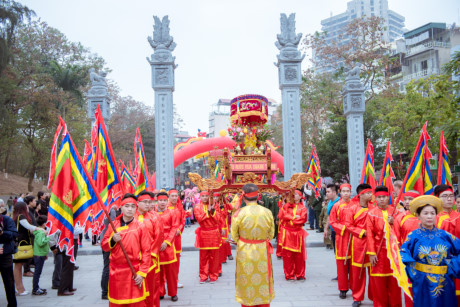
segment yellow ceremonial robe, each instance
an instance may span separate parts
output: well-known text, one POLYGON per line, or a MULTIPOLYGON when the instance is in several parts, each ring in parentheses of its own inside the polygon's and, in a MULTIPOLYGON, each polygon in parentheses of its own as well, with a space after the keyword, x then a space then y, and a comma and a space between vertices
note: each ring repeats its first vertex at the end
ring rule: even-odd
POLYGON ((232 218, 231 229, 231 233, 233 240, 237 242, 236 267, 236 278, 235 282, 236 294, 236 301, 241 304, 250 306, 264 304, 269 304, 275 296, 274 292, 273 275, 271 256, 273 252, 269 241, 273 238, 275 230, 273 216, 270 210, 259 205, 255 202, 249 202, 246 206, 236 211, 232 218))

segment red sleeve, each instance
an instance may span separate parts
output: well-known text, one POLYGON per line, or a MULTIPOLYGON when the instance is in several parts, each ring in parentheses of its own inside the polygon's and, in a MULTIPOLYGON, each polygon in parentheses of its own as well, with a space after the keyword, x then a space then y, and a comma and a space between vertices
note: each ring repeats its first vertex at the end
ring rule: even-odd
POLYGON ((367 254, 372 255, 376 255, 377 250, 375 245, 375 237, 374 239, 375 233, 375 218, 374 218, 368 214, 367 221, 367 230, 366 228, 367 236, 366 234, 367 242, 367 254))
POLYGON ((302 206, 298 208, 301 208, 300 211, 298 211, 296 215, 299 215, 300 217, 301 218, 296 218, 293 220, 293 224, 296 225, 303 225, 307 220, 307 209, 302 204, 302 206))
POLYGON ((338 210, 340 205, 340 202, 335 204, 331 210, 329 218, 329 222, 331 226, 337 234, 343 235, 344 232, 346 227, 344 224, 338 222, 337 213, 338 210))
POLYGON ((140 244, 141 255, 142 255, 138 273, 137 274, 145 278, 146 277, 152 262, 151 257, 152 238, 150 238, 150 233, 145 225, 145 223, 143 223, 138 230, 140 234, 139 236, 140 244))
POLYGON ((194 211, 195 218, 199 224, 201 222, 206 218, 206 212, 205 214, 204 209, 201 203, 199 204, 197 204, 194 211))
POLYGON ((363 209, 359 206, 354 206, 352 209, 348 210, 347 214, 344 215, 344 222, 346 226, 346 229, 352 233, 355 237, 362 238, 364 232, 363 231, 364 229, 360 227, 359 228, 355 222, 355 216, 357 220, 358 217, 359 219, 359 215, 364 213, 360 210, 363 209))
POLYGON ((152 255, 158 258, 161 245, 163 243, 164 239, 164 230, 163 232, 164 227, 161 218, 157 217, 152 220, 155 236, 152 246, 152 252, 151 250, 152 255))
MULTIPOLYGON (((169 232, 164 238, 164 242, 165 242, 169 245, 171 245, 174 241, 176 233, 176 231, 178 227, 178 222, 177 215, 173 212, 168 213, 170 214, 171 228, 169 232)), ((169 210, 168 208, 167 210, 169 210)))

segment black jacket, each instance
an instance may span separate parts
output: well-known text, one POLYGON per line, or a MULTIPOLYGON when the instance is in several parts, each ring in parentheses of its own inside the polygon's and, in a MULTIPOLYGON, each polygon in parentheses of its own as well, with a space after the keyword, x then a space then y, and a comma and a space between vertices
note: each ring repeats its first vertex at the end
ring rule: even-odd
POLYGON ((18 232, 16 226, 14 222, 10 217, 6 216, 0 216, 0 224, 3 230, 3 232, 0 236, 0 243, 3 244, 3 255, 0 255, 0 256, 4 256, 14 254, 17 252, 17 248, 15 242, 16 239, 18 235, 18 232))

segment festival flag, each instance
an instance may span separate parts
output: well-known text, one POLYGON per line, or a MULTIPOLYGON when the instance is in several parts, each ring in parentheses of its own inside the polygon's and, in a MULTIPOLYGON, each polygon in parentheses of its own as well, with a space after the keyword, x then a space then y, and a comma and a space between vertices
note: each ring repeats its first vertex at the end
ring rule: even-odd
POLYGON ((369 138, 368 140, 362 172, 360 183, 364 183, 369 184, 372 188, 374 190, 377 184, 376 183, 374 164, 374 151, 373 146, 369 138))
POLYGON ((380 186, 382 185, 387 187, 389 191, 390 199, 389 198, 389 203, 391 206, 394 202, 393 191, 394 193, 394 188, 392 179, 396 178, 396 177, 391 167, 391 162, 394 161, 390 151, 390 142, 387 142, 387 144, 385 156, 382 168, 379 184, 380 186))
POLYGON ((55 133, 53 144, 51 150, 50 166, 49 171, 48 186, 46 188, 51 189, 53 183, 56 165, 57 153, 57 144, 60 133, 63 128, 64 130, 63 137, 67 132, 67 130, 66 125, 62 118, 59 116, 59 123, 55 133))
POLYGON ((399 249, 398 240, 394 233, 393 229, 389 225, 387 219, 383 219, 384 221, 384 232, 387 252, 387 256, 390 261, 390 265, 393 272, 393 276, 397 279, 398 284, 408 297, 409 296, 412 300, 412 297, 408 280, 409 280, 406 272, 404 262, 403 264, 399 249))
POLYGON ((100 205, 100 200, 91 179, 71 138, 69 133, 64 129, 64 137, 60 147, 59 153, 57 158, 55 171, 53 175, 53 179, 48 216, 48 220, 49 234, 52 235, 60 231, 58 246, 61 251, 65 251, 66 255, 70 256, 73 263, 74 261, 74 226, 85 227, 85 233, 88 228, 88 218, 100 205))
POLYGON ((92 147, 86 139, 85 140, 85 145, 84 152, 83 163, 86 167, 87 170, 90 175, 92 175, 93 168, 93 164, 94 160, 93 161, 94 156, 92 147))
POLYGON ((136 132, 136 136, 134 142, 134 149, 136 160, 137 165, 135 171, 137 170, 136 174, 135 195, 136 195, 150 187, 149 184, 149 176, 147 167, 146 162, 142 139, 139 128, 137 128, 136 132))
POLYGON ((216 157, 215 162, 214 179, 215 181, 220 182, 221 182, 222 178, 221 174, 220 173, 220 166, 216 157))
POLYGON ((449 167, 447 153, 449 152, 447 148, 444 136, 443 131, 441 131, 440 144, 439 158, 438 162, 438 166, 437 185, 444 184, 452 186, 452 176, 451 171, 449 167))
POLYGON ((135 191, 135 181, 128 169, 126 167, 124 163, 120 160, 121 170, 120 175, 121 173, 121 180, 124 188, 124 192, 133 194, 135 191))
POLYGON ((150 178, 149 183, 151 190, 155 190, 156 188, 156 172, 154 172, 150 178))
POLYGON ((110 208, 112 204, 123 196, 124 192, 117 164, 115 157, 102 115, 99 105, 98 104, 95 116, 95 127, 93 127, 92 139, 92 143, 95 155, 94 160, 93 179, 96 183, 96 187, 106 208, 110 208))
POLYGON ((310 173, 310 177, 308 179, 308 186, 314 189, 315 191, 315 197, 317 200, 320 196, 320 192, 322 183, 321 176, 321 171, 319 159, 316 152, 315 146, 313 146, 312 152, 310 156, 310 159, 307 166, 306 173, 310 173))
POLYGON ((405 177, 402 187, 395 203, 398 203, 401 198, 402 194, 412 190, 414 190, 420 193, 420 195, 429 195, 433 193, 433 187, 429 165, 429 161, 432 157, 431 153, 426 142, 431 139, 427 132, 427 122, 423 125, 422 131, 405 177))

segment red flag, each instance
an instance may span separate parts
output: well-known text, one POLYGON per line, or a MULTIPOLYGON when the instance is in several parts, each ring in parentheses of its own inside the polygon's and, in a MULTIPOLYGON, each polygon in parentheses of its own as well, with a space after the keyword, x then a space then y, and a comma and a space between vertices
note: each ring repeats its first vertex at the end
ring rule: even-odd
POLYGON ((57 152, 57 144, 59 135, 62 129, 64 129, 63 134, 63 139, 66 133, 67 135, 67 128, 65 123, 61 117, 59 115, 59 123, 55 133, 53 144, 51 150, 51 155, 49 173, 48 186, 46 188, 51 189, 53 183, 56 166, 57 152))
POLYGON ((144 190, 150 188, 149 183, 149 177, 146 160, 145 158, 145 154, 143 146, 141 134, 139 128, 137 128, 136 133, 134 144, 134 148, 136 160, 137 165, 135 166, 137 171, 136 176, 135 195, 137 195, 144 190))
POLYGON ((386 152, 385 154, 384 163, 383 163, 379 185, 383 185, 387 187, 389 191, 390 199, 389 203, 390 205, 394 203, 394 195, 393 197, 394 188, 392 179, 396 178, 393 171, 391 167, 391 162, 394 161, 390 151, 390 142, 387 142, 386 152))
POLYGON ((449 151, 448 151, 444 136, 443 131, 441 131, 440 144, 440 148, 438 162, 438 166, 437 185, 442 184, 453 186, 452 183, 452 176, 450 168, 448 162, 448 157, 447 155, 449 151))
POLYGON ((360 183, 365 183, 369 184, 372 188, 373 189, 375 189, 376 185, 375 171, 374 166, 374 151, 373 146, 369 138, 368 140, 364 162, 361 176, 361 180, 360 183))

